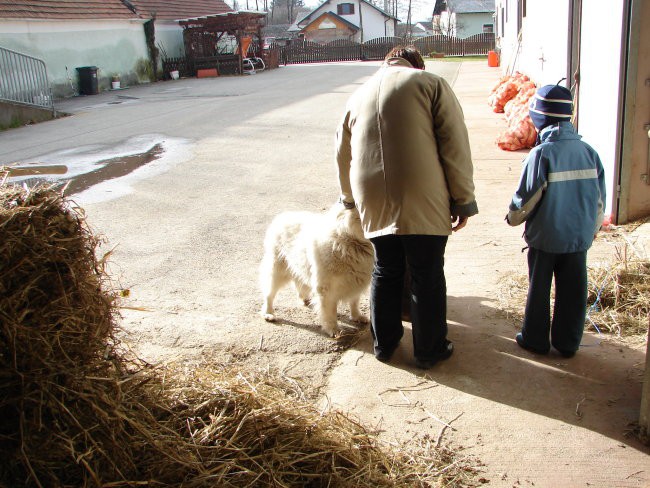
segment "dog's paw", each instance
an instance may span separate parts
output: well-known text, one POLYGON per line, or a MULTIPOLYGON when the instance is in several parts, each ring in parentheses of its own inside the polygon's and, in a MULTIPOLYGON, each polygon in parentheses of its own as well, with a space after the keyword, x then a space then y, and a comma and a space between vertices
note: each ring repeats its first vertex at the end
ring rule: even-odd
POLYGON ((362 324, 369 324, 370 320, 368 316, 361 314, 357 314, 359 315, 351 315, 351 320, 357 323, 362 324))
POLYGON ((322 327, 323 331, 330 337, 336 337, 339 332, 338 326, 335 324, 323 324, 322 327))
POLYGON ((265 321, 270 322, 275 322, 276 320, 276 318, 274 314, 273 313, 263 312, 261 314, 265 321))
POLYGON ((311 298, 307 297, 308 298, 304 298, 300 297, 298 303, 306 307, 311 307, 312 305, 312 303, 311 298))

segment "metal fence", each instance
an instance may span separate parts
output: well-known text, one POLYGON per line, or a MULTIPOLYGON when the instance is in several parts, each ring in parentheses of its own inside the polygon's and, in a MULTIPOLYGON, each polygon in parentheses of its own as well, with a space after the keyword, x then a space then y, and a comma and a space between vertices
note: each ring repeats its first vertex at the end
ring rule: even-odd
POLYGON ((45 63, 41 60, 15 51, 0 47, 0 100, 15 102, 46 108, 54 111, 54 105, 50 85, 48 81, 45 63))

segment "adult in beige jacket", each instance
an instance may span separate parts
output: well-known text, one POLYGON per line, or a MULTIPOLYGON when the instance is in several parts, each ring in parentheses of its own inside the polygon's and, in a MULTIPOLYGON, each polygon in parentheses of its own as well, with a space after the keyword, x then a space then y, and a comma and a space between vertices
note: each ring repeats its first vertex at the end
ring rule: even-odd
POLYGON ((461 107, 451 88, 443 78, 424 70, 424 63, 416 48, 399 47, 390 52, 380 69, 351 96, 336 135, 336 156, 342 202, 358 207, 366 237, 374 244, 375 260, 371 288, 371 319, 375 356, 381 361, 388 361, 402 338, 401 300, 406 264, 411 276, 411 314, 415 358, 417 367, 428 368, 453 354, 453 345, 447 338, 446 305, 446 285, 444 273, 444 254, 448 236, 466 225, 467 218, 478 212, 474 195, 473 168, 467 131, 461 107))

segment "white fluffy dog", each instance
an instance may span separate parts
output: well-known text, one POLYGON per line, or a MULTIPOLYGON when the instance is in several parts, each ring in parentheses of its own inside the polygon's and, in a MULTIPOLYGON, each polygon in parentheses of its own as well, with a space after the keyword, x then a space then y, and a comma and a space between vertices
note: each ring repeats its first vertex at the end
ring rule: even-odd
POLYGON ((367 324, 368 318, 360 313, 359 306, 360 296, 369 286, 373 266, 374 254, 371 242, 364 237, 357 208, 348 209, 338 202, 327 213, 321 214, 309 212, 286 212, 277 216, 269 226, 264 243, 265 252, 260 268, 260 283, 264 299, 261 315, 268 321, 275 321, 273 302, 279 289, 292 280, 304 305, 312 304, 318 313, 321 326, 331 337, 338 331, 337 322, 337 306, 339 301, 345 301, 349 304, 351 320, 367 324))

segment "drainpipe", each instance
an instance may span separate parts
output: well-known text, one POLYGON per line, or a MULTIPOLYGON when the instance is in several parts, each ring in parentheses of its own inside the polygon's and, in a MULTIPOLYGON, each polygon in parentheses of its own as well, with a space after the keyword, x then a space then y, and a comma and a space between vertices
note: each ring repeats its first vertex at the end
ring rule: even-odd
POLYGON ((363 21, 362 16, 362 6, 363 0, 359 0, 359 10, 360 30, 360 42, 363 43, 364 41, 363 21))

